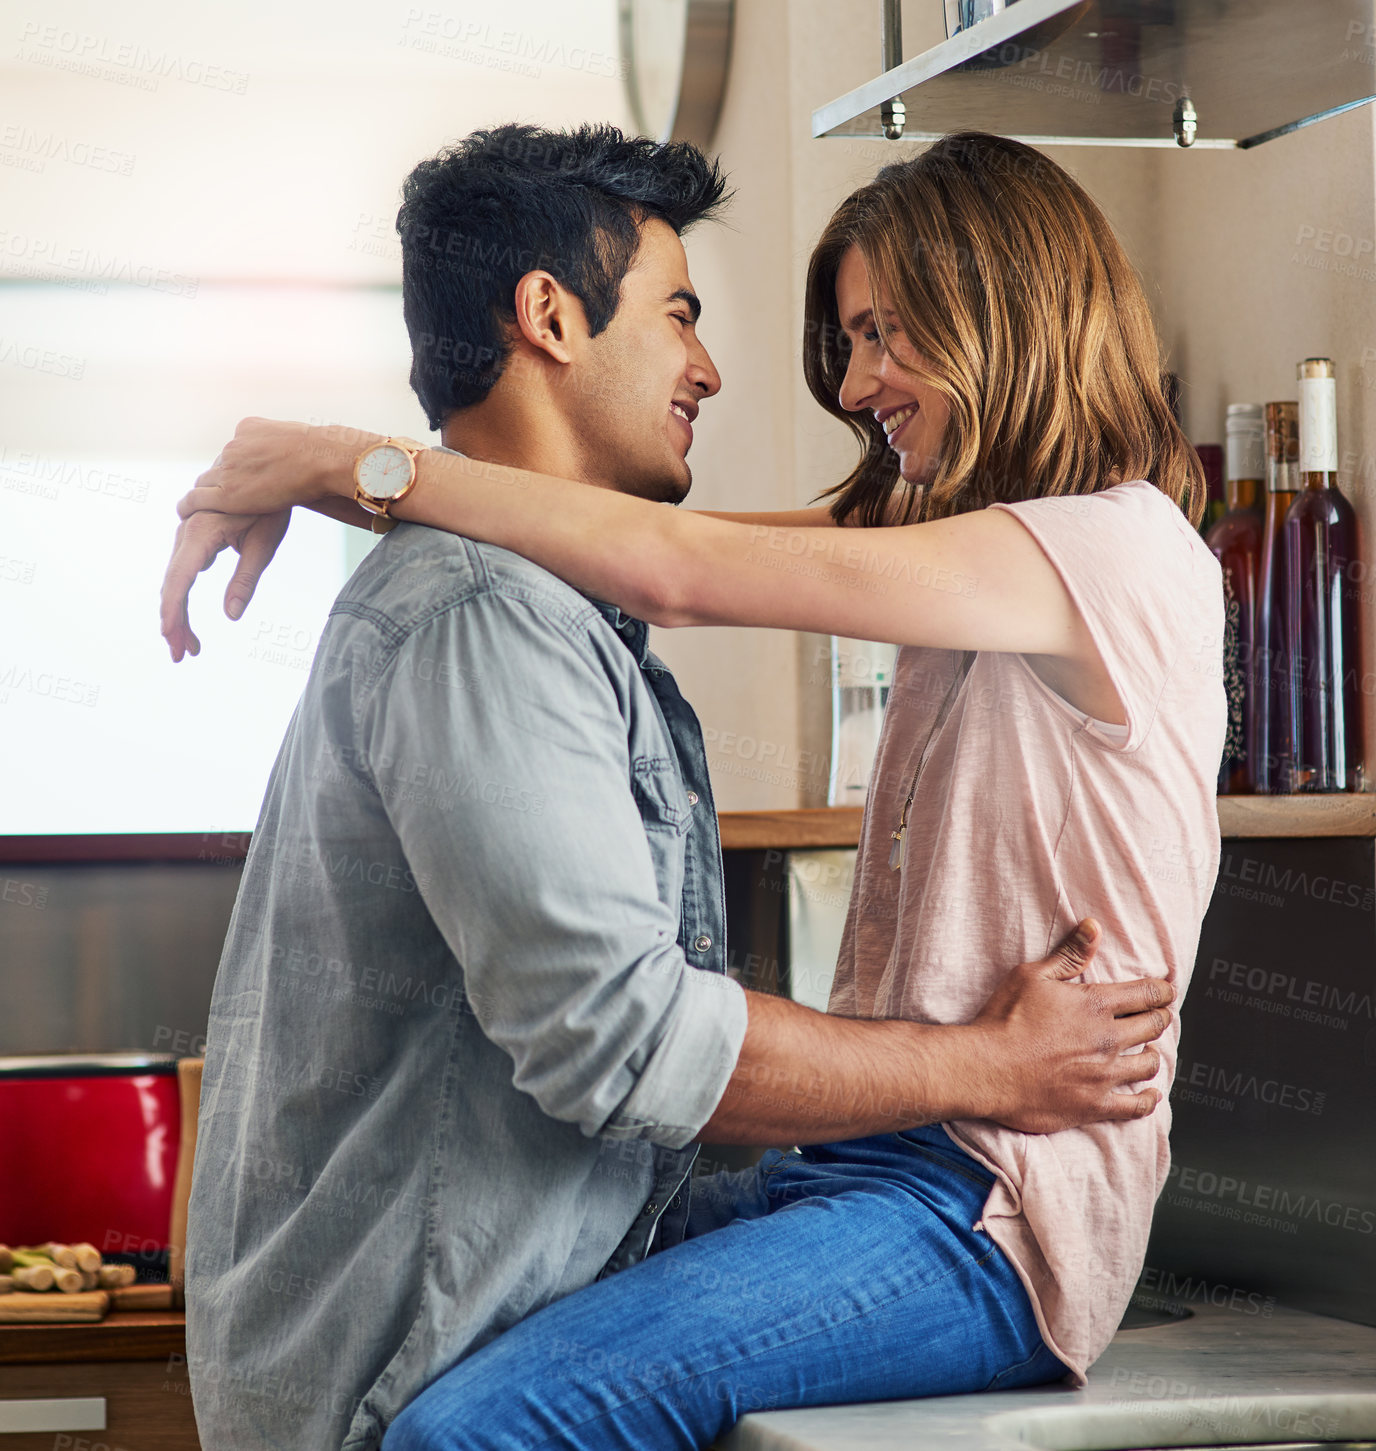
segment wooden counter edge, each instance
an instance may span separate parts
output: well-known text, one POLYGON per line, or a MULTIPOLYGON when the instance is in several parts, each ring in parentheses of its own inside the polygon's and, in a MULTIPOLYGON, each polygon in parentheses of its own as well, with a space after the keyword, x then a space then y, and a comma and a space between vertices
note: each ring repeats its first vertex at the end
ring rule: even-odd
MULTIPOLYGON (((1376 836, 1376 793, 1277 797, 1255 796, 1226 796, 1216 799, 1222 838, 1307 838, 1376 836)), ((728 811, 719 814, 723 850, 788 850, 853 847, 858 844, 862 812, 857 806, 768 811, 728 811)))
POLYGON ((719 819, 723 850, 784 850, 855 847, 858 843, 862 813, 861 807, 831 807, 770 811, 720 812, 719 819))
POLYGON ((1299 796, 1220 796, 1217 801, 1221 835, 1225 838, 1311 838, 1376 836, 1376 793, 1299 796))
POLYGON ((185 1355, 185 1314, 178 1311, 112 1311, 100 1323, 0 1325, 0 1364, 22 1364, 127 1361, 155 1361, 185 1355))

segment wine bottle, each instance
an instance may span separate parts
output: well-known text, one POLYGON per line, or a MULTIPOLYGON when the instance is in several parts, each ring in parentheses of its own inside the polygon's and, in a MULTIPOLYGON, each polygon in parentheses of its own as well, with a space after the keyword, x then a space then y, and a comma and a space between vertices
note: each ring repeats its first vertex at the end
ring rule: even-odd
POLYGON ((1312 357, 1299 364, 1299 465, 1303 487, 1289 508, 1284 522, 1289 730, 1293 754, 1293 790, 1311 792, 1359 791, 1363 748, 1361 732, 1357 625, 1361 590, 1355 585, 1353 566, 1359 559, 1355 511, 1337 486, 1336 379, 1332 360, 1312 357))
POLYGON ((1260 508, 1265 476, 1265 424, 1262 406, 1255 404, 1232 404, 1226 411, 1226 513, 1206 533, 1206 542, 1222 567, 1225 602, 1225 630, 1223 654, 1224 685, 1228 703, 1228 727, 1217 790, 1224 794, 1244 794, 1252 791, 1251 762, 1253 753, 1250 672, 1253 653, 1261 563, 1263 520, 1260 508))
POLYGON ((1286 581, 1283 522, 1298 492, 1298 403, 1291 401, 1266 403, 1266 490, 1262 532, 1260 576, 1250 678, 1251 691, 1252 745, 1249 774, 1252 790, 1265 795, 1289 791, 1291 751, 1287 732, 1290 712, 1287 705, 1289 677, 1286 661, 1287 640, 1285 623, 1286 581))
POLYGON ((1224 451, 1218 444, 1199 444, 1194 446, 1204 472, 1206 487, 1206 507, 1200 526, 1200 534, 1205 535, 1221 519, 1226 509, 1224 481, 1224 451))

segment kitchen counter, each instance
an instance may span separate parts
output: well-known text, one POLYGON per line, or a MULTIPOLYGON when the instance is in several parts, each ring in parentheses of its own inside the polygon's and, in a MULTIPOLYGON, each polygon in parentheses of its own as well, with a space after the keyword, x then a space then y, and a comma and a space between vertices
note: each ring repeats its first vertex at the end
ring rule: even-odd
POLYGON ((1051 1451, 1108 1451, 1119 1448, 1376 1440, 1376 1328, 1276 1307, 1268 1317, 1204 1304, 1188 1319, 1149 1328, 1121 1331, 1090 1373, 1090 1385, 1083 1391, 1056 1388, 752 1414, 721 1443, 722 1451, 921 1451, 948 1446, 967 1451, 1006 1451, 1029 1446, 1051 1451))
POLYGON ((95 1323, 0 1325, 0 1366, 52 1362, 93 1362, 147 1360, 165 1360, 173 1356, 185 1356, 185 1314, 180 1310, 111 1310, 104 1319, 95 1323))
POLYGON ((185 1363, 185 1315, 175 1310, 111 1311, 102 1322, 87 1324, 30 1324, 0 1326, 0 1446, 5 1451, 60 1451, 63 1446, 83 1451, 200 1451, 185 1363))
MULTIPOLYGON (((950 1446, 965 1451, 1013 1451, 1030 1446, 1049 1451, 1107 1451, 1112 1448, 1218 1445, 1376 1438, 1376 1328, 1276 1307, 1269 1316, 1204 1305, 1191 1318, 1150 1328, 1121 1331, 1092 1371, 1085 1391, 1054 1388, 752 1414, 720 1443, 721 1451, 921 1451, 950 1446)), ((195 1448, 182 1350, 182 1314, 175 1312, 128 1312, 93 1326, 5 1327, 0 1333, 0 1394, 107 1394, 134 1391, 135 1360, 161 1360, 139 1403, 140 1430, 152 1445, 195 1448), (112 1384, 94 1374, 32 1362, 121 1361, 112 1384)), ((14 1437, 16 1451, 29 1444, 29 1437, 14 1437)))

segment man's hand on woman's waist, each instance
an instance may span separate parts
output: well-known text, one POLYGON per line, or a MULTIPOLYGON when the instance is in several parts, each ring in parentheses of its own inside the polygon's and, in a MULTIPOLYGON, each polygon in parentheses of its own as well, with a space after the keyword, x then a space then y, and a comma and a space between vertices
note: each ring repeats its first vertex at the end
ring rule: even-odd
POLYGON ((988 1118, 1029 1133, 1048 1133, 1093 1122, 1129 1120, 1148 1116, 1161 1100, 1160 1090, 1144 1086, 1135 1092, 1122 1091, 1128 1085, 1144 1085, 1159 1074, 1161 1055, 1151 1044, 1169 1027, 1175 991, 1170 982, 1150 977, 1119 983, 1073 982, 1089 967, 1099 944, 1100 930, 1091 918, 1080 922, 1050 957, 1018 966, 1000 983, 973 1024, 985 1036, 984 1098, 975 1117, 988 1118))
POLYGON ((1118 1091, 1156 1077, 1162 1060, 1154 1047, 1127 1053, 1157 1038, 1168 1028, 1174 988, 1157 978, 1101 985, 1072 982, 1089 968, 1097 950, 1100 929, 1087 919, 1049 957, 1013 968, 972 1023, 953 1025, 849 1018, 817 1012, 783 999, 749 991, 747 1031, 731 1079, 699 1138, 705 1142, 735 1144, 807 1144, 855 1138, 957 1119, 990 1119, 1026 1133, 1048 1133, 1093 1122, 1137 1119, 1151 1113, 1161 1099, 1158 1090, 1118 1091))

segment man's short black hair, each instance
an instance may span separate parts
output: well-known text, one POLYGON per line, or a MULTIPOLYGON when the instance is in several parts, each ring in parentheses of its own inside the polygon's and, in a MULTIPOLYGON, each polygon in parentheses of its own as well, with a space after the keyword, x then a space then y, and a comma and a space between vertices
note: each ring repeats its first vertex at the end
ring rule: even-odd
POLYGON ((658 217, 680 234, 699 220, 713 216, 728 198, 719 164, 688 143, 661 144, 600 124, 560 132, 513 124, 477 132, 419 164, 407 178, 397 222, 402 248, 404 314, 412 345, 411 383, 434 430, 453 412, 482 401, 501 375, 509 355, 516 283, 531 270, 547 270, 582 303, 593 336, 608 326, 619 304, 621 284, 636 256, 642 223, 658 217))

